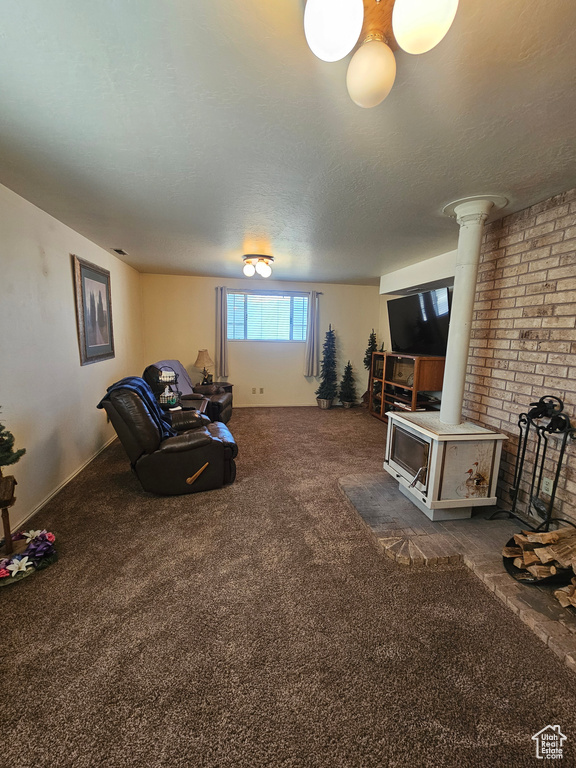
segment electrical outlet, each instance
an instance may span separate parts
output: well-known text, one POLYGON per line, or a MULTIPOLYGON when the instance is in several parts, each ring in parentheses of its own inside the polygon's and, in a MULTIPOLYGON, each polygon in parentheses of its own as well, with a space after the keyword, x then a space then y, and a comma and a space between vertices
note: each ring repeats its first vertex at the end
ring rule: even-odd
POLYGON ((262 394, 264 393, 264 388, 261 387, 259 391, 261 395, 262 394))
POLYGON ((551 496, 553 488, 553 482, 551 478, 543 478, 542 483, 542 489, 543 493, 549 496, 551 496))
POLYGON ((253 387, 252 390, 252 394, 256 394, 256 387, 253 387))

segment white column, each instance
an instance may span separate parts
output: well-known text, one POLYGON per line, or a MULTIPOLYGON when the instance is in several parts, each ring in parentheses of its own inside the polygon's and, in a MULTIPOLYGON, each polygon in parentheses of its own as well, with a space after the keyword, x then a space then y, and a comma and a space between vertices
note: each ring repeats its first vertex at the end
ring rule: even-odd
POLYGON ((469 350, 473 309, 476 291, 477 276, 484 223, 493 206, 502 207, 508 202, 503 198, 485 196, 456 202, 444 207, 444 212, 455 216, 460 226, 450 324, 447 346, 446 361, 440 415, 440 422, 451 425, 461 424, 466 372, 469 350))

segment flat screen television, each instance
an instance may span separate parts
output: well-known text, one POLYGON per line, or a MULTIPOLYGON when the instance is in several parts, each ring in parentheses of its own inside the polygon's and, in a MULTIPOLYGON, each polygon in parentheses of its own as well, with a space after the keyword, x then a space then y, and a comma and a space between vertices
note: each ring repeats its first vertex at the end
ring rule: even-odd
POLYGON ((392 352, 438 356, 445 356, 450 318, 451 292, 448 288, 440 288, 391 300, 387 302, 392 346, 392 352))

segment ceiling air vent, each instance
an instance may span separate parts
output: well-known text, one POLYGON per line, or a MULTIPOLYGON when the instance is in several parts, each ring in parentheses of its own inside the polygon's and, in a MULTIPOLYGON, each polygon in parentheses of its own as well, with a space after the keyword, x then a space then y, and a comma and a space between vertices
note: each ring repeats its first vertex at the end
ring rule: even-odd
POLYGON ((120 256, 125 256, 129 255, 124 249, 120 248, 111 248, 111 250, 115 253, 120 256))

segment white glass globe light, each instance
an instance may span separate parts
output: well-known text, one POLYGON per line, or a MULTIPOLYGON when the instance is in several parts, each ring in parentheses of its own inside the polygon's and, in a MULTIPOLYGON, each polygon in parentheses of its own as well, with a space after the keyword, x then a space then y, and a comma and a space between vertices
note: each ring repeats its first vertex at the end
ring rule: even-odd
POLYGON ((266 278, 270 276, 272 272, 270 265, 263 261, 259 261, 256 266, 256 270, 262 277, 266 278))
POLYGON ((392 23, 394 35, 400 47, 407 52, 413 54, 425 53, 433 48, 444 38, 451 26, 456 14, 458 6, 458 0, 396 0, 393 8, 392 23))
POLYGON ((249 262, 244 263, 243 271, 244 275, 248 277, 252 277, 255 273, 255 268, 253 264, 249 262))
POLYGON ((394 83, 396 72, 396 64, 393 52, 382 40, 369 40, 358 49, 352 58, 348 68, 346 81, 348 92, 352 100, 359 106, 366 108, 371 108, 381 103, 389 93, 394 83))
POLYGON ((311 50, 320 59, 327 62, 335 62, 345 57, 353 48, 358 40, 362 28, 364 16, 364 9, 363 0, 307 0, 304 15, 304 28, 306 39, 311 50))

